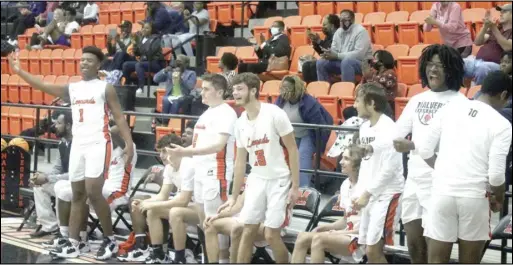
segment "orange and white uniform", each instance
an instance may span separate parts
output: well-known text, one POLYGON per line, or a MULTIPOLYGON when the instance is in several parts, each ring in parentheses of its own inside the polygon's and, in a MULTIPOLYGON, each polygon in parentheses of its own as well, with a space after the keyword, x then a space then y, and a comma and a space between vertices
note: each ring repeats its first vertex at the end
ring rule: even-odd
POLYGON ((250 173, 246 182, 245 199, 243 208, 241 212, 241 221, 245 224, 255 224, 264 223, 264 226, 271 228, 280 228, 288 221, 286 209, 287 207, 287 197, 291 184, 290 178, 291 174, 288 161, 288 153, 280 138, 293 132, 293 128, 286 113, 278 107, 272 104, 262 103, 259 114, 255 120, 248 120, 247 113, 243 112, 241 116, 237 121, 235 133, 236 137, 237 148, 245 148, 249 154, 249 162, 252 168, 250 173))
POLYGON ((69 84, 69 93, 71 104, 73 123, 72 129, 73 139, 70 155, 69 166, 69 178, 71 182, 82 181, 85 177, 92 178, 96 178, 102 176, 107 179, 112 152, 112 146, 108 123, 109 123, 109 110, 106 99, 105 94, 107 82, 96 79, 95 80, 75 82, 69 84))
POLYGON ((206 217, 215 215, 219 206, 227 199, 228 182, 233 179, 234 154, 235 152, 234 127, 237 117, 236 112, 226 102, 220 105, 207 109, 200 117, 195 125, 192 146, 194 148, 202 148, 212 145, 212 141, 219 138, 221 134, 225 134, 229 135, 227 143, 223 150, 217 153, 204 155, 193 156, 193 164, 195 168, 194 183, 194 198, 196 203, 203 204, 206 217))

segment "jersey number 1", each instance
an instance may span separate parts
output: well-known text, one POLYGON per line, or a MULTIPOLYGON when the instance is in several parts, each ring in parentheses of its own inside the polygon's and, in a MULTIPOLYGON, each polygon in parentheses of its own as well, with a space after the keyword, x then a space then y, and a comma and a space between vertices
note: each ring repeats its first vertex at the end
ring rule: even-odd
POLYGON ((79 109, 79 115, 80 113, 79 122, 83 122, 83 109, 79 109))
POLYGON ((255 166, 266 166, 266 159, 264 154, 264 150, 260 149, 255 151, 256 161, 255 166))

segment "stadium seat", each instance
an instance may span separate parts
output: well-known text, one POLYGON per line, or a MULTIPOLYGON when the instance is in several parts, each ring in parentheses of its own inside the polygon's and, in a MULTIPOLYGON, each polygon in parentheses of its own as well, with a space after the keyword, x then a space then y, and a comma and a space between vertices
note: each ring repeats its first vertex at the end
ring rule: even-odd
POLYGON ((22 108, 18 107, 10 107, 9 110, 9 134, 14 135, 20 135, 22 126, 21 123, 21 112, 22 108))
POLYGON ((315 2, 304 2, 300 1, 302 2, 298 2, 299 15, 303 17, 310 16, 308 15, 313 15, 317 14, 316 11, 316 7, 315 2))
POLYGON ((355 23, 358 24, 362 24, 363 22, 364 15, 361 13, 355 13, 355 23))
POLYGON ((80 32, 82 40, 80 48, 88 46, 94 46, 94 40, 93 29, 93 25, 88 25, 81 27, 80 32))
MULTIPOLYGON (((232 2, 233 8, 233 21, 236 25, 240 25, 245 24, 243 25, 247 26, 252 15, 256 13, 258 4, 259 2, 232 2), (244 3, 245 4, 244 9, 244 21, 242 21, 241 12, 242 14, 242 4, 244 3)), ((214 17, 210 17, 211 21, 214 17)))
POLYGON ((211 3, 207 3, 207 9, 209 13, 209 18, 212 19, 216 19, 217 21, 217 7, 215 3, 216 2, 209 2, 211 3))
POLYGON ((408 90, 407 95, 406 97, 396 97, 395 100, 395 119, 397 120, 400 116, 406 105, 411 97, 422 92, 426 90, 428 88, 423 88, 421 84, 416 84, 411 86, 408 90))
MULTIPOLYGON (((39 55, 40 69, 39 73, 43 75, 48 75, 52 74, 52 50, 48 49, 45 49, 41 51, 39 55)), ((30 73, 34 74, 36 73, 32 72, 30 73)))
POLYGON ((426 2, 420 1, 422 2, 419 2, 421 10, 430 10, 433 5, 435 2, 430 1, 426 2))
POLYGON ((301 69, 298 69, 298 66, 299 58, 304 55, 312 55, 316 54, 316 53, 312 46, 308 45, 304 45, 298 47, 294 49, 294 53, 291 62, 289 69, 288 74, 293 75, 299 75, 301 79, 303 73, 299 73, 301 69))
POLYGON ((74 62, 76 69, 74 74, 68 74, 69 76, 78 75, 81 73, 80 64, 81 59, 82 55, 82 49, 78 49, 75 51, 74 58, 74 62))
POLYGON ((37 32, 37 29, 35 28, 28 28, 23 35, 19 35, 18 38, 18 46, 20 50, 24 50, 29 43, 32 35, 37 32))
POLYGON ((137 23, 137 22, 145 20, 146 16, 146 3, 144 2, 134 2, 132 6, 132 8, 134 11, 134 17, 133 24, 136 25, 137 23))
POLYGON ((492 1, 486 2, 477 2, 473 1, 475 2, 469 2, 470 8, 480 8, 489 9, 494 8, 494 3, 492 1))
MULTIPOLYGON (((420 28, 424 23, 425 18, 430 15, 430 10, 422 10, 420 11, 415 11, 411 13, 410 18, 408 22, 402 22, 398 23, 398 43, 407 45, 411 47, 421 42, 420 28)), ((405 10, 399 9, 403 11, 405 10)))
POLYGON ((362 26, 364 26, 368 33, 370 38, 374 44, 373 28, 373 25, 379 23, 383 23, 385 20, 386 14, 383 12, 370 12, 365 15, 363 21, 362 26))
POLYGON ((22 108, 21 111, 20 115, 21 119, 21 131, 22 131, 33 128, 35 125, 35 117, 36 109, 32 108, 22 108))
POLYGON ((407 97, 410 98, 422 92, 423 92, 429 88, 425 87, 424 87, 420 84, 417 84, 410 86, 407 93, 407 97))
MULTIPOLYGON (((488 9, 480 8, 470 8, 472 9, 468 9, 464 10, 464 20, 467 27, 470 31, 472 36, 472 39, 476 39, 475 38, 482 28, 483 26, 483 21, 482 21, 488 9), (471 26, 474 24, 475 28, 471 26)), ((494 9, 490 9, 490 14, 492 18, 498 14, 500 17, 500 12, 494 9)))
POLYGON ((407 92, 408 88, 406 84, 402 83, 398 83, 397 93, 396 97, 406 97, 407 92))
MULTIPOLYGON (((260 79, 264 81, 271 80, 276 80, 276 79, 280 80, 284 77, 289 74, 289 70, 290 70, 291 65, 289 62, 289 69, 285 70, 278 70, 274 71, 266 72, 259 74, 260 79)), ((298 60, 299 56, 296 56, 295 51, 295 50, 292 46, 291 48, 291 54, 292 62, 293 62, 298 60)))
POLYGON ((321 81, 315 81, 310 83, 309 83, 306 89, 307 89, 307 92, 314 97, 322 96, 330 94, 329 93, 330 88, 330 84, 329 82, 321 81))
POLYGON ((262 44, 261 43, 260 39, 260 35, 263 34, 266 40, 269 39, 270 35, 269 29, 275 21, 283 21, 283 18, 280 16, 273 16, 275 17, 270 17, 265 20, 263 26, 257 26, 253 27, 253 35, 258 45, 262 44))
POLYGON ((379 50, 383 50, 385 49, 383 45, 377 44, 372 44, 372 51, 375 52, 379 50))
POLYGON ((10 107, 2 106, 1 107, 1 129, 1 133, 2 135, 7 134, 9 134, 9 113, 10 107))
POLYGON ((221 70, 219 69, 218 64, 221 58, 224 53, 231 53, 235 54, 237 49, 237 47, 231 46, 224 46, 226 47, 221 47, 218 51, 216 56, 208 56, 206 57, 207 65, 207 72, 212 73, 220 73, 221 70))
MULTIPOLYGON (((321 158, 320 168, 323 170, 332 171, 336 170, 337 166, 337 158, 328 157, 327 154, 328 153, 330 149, 336 141, 337 137, 336 131, 332 130, 334 131, 331 131, 330 136, 327 143, 326 144, 326 149, 322 157, 321 158)), ((312 228, 316 227, 315 226, 315 220, 313 224, 312 223, 312 228)))
POLYGON ((9 95, 8 101, 12 103, 18 103, 20 102, 20 98, 19 79, 20 79, 18 75, 11 75, 8 80, 7 83, 9 92, 8 93, 8 97, 9 95))
POLYGON ((335 5, 336 10, 336 14, 339 15, 340 15, 341 11, 346 9, 355 12, 355 3, 351 1, 346 2, 342 2, 338 1, 340 2, 336 2, 336 7, 335 5))
MULTIPOLYGON (((313 33, 314 32, 318 32, 320 27, 322 33, 322 17, 319 15, 310 15, 303 18, 301 25, 295 25, 288 27, 290 32, 289 37, 291 41, 291 45, 294 47, 298 47, 303 45, 307 45, 309 42, 309 40, 306 33, 307 29, 311 29, 313 33)), ((320 37, 322 35, 319 33, 320 37)))
POLYGON ((20 103, 25 104, 31 104, 32 102, 31 98, 32 96, 32 87, 24 80, 20 78, 18 83, 20 96, 20 103))
POLYGON ((420 79, 418 72, 419 66, 419 58, 421 54, 423 49, 430 45, 424 44, 420 44, 412 47, 411 48, 408 56, 401 56, 395 57, 397 62, 397 72, 398 80, 406 84, 412 85, 418 83, 420 79))
POLYGON ((10 74, 1 74, 1 102, 8 102, 9 98, 8 80, 10 76, 8 75, 10 74))
POLYGON ((10 69, 7 57, 2 56, 0 59, 1 59, 1 64, 0 68, 1 70, 1 74, 10 74, 10 69))
POLYGON ((156 110, 158 113, 162 113, 162 100, 165 94, 166 90, 165 88, 157 88, 156 91, 156 110))
POLYGON ((18 56, 19 61, 21 69, 26 70, 24 71, 29 71, 29 51, 27 50, 20 50, 18 56))
POLYGON ((109 24, 110 19, 109 14, 109 3, 107 2, 103 2, 101 6, 99 4, 98 20, 99 24, 109 24))
POLYGON ((66 49, 66 53, 63 49, 57 49, 56 50, 52 50, 51 57, 51 63, 52 67, 51 68, 52 70, 51 74, 56 75, 60 75, 64 74, 64 60, 66 56, 67 53, 68 57, 69 55, 73 56, 74 54, 74 49, 66 49))
MULTIPOLYGON (((44 104, 44 98, 43 93, 41 90, 35 89, 31 89, 31 100, 32 104, 36 104, 40 105, 44 104)), ((44 76, 42 75, 38 75, 35 77, 42 81, 44 81, 44 76)))
POLYGON ((29 66, 28 68, 30 73, 37 75, 40 74, 41 69, 40 68, 40 50, 31 50, 28 55, 28 60, 29 66))
POLYGON ((265 82, 259 96, 259 100, 263 102, 274 102, 277 97, 279 96, 280 92, 280 90, 281 80, 271 80, 265 82))
MULTIPOLYGON (((63 74, 68 75, 70 76, 75 75, 76 68, 75 61, 75 52, 79 50, 72 49, 68 49, 63 51, 62 55, 63 61, 63 74)), ((54 61, 54 65, 55 67, 55 63, 54 61)))
POLYGON ((318 100, 326 109, 333 117, 335 123, 342 119, 341 110, 345 108, 354 104, 354 93, 355 87, 354 83, 350 82, 337 82, 332 85, 328 95, 318 97, 318 100))
POLYGON ((402 44, 395 44, 387 46, 385 50, 386 50, 391 53, 394 58, 397 58, 401 56, 406 56, 408 55, 409 49, 408 45, 402 44))
POLYGON ((118 26, 121 22, 121 17, 120 2, 112 2, 109 6, 109 22, 103 24, 118 24, 118 26))
POLYGON ((210 31, 215 33, 216 31, 217 33, 218 22, 219 21, 215 20, 210 19, 209 22, 210 31))
POLYGON ((289 31, 288 29, 293 26, 297 26, 302 24, 301 23, 303 18, 302 16, 288 16, 283 19, 284 25, 285 23, 285 28, 284 33, 287 35, 289 35, 289 31))
POLYGON ((228 26, 226 27, 232 26, 233 16, 233 9, 232 2, 214 2, 216 6, 217 10, 217 17, 218 23, 222 24, 224 26, 228 26))
POLYGON ((397 36, 395 28, 398 23, 403 22, 408 22, 409 13, 406 11, 395 11, 387 14, 386 17, 385 22, 374 23, 374 29, 373 33, 374 43, 379 44, 386 46, 393 44, 397 42, 397 36))
POLYGON ((258 61, 259 60, 257 55, 256 54, 253 46, 244 46, 240 47, 237 47, 237 49, 235 53, 236 57, 238 58, 240 62, 249 63, 257 63, 258 61))
POLYGON ((134 11, 132 7, 133 3, 131 2, 123 2, 125 3, 121 3, 120 8, 121 15, 121 19, 122 21, 124 20, 132 22, 134 22, 134 11))
POLYGON ((69 81, 69 83, 73 83, 77 82, 82 81, 82 76, 78 75, 73 76, 69 77, 68 83, 69 81))
POLYGON ((474 86, 469 89, 466 95, 469 99, 473 98, 476 94, 481 89, 481 85, 476 85, 478 86, 474 86))
MULTIPOLYGON (((51 103, 55 97, 49 94, 45 93, 43 93, 43 103, 46 105, 51 105, 51 103)), ((48 75, 50 76, 45 76, 43 82, 46 83, 51 84, 55 84, 56 78, 56 76, 54 75, 48 75)))
POLYGON ((322 17, 326 16, 330 14, 334 14, 335 12, 335 3, 330 1, 327 2, 319 1, 317 2, 316 3, 316 14, 322 16, 322 17))
POLYGON ((94 46, 95 46, 101 49, 106 48, 106 37, 107 35, 105 25, 94 25, 92 32, 94 36, 94 46))
POLYGON ((377 11, 382 12, 384 12, 388 14, 393 12, 397 11, 397 3, 395 2, 385 2, 379 1, 375 4, 377 4, 377 11))
POLYGON ((356 12, 361 13, 364 15, 368 14, 369 13, 376 12, 376 7, 374 2, 356 2, 356 12))

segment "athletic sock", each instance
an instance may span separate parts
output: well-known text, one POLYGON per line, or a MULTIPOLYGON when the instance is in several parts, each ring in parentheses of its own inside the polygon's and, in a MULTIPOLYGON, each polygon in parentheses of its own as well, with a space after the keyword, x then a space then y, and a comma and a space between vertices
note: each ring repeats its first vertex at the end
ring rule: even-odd
POLYGON ((108 236, 109 240, 113 243, 117 243, 116 242, 115 236, 108 236))
POLYGON ((81 231, 80 234, 81 241, 85 243, 86 242, 88 242, 88 236, 87 231, 81 231))
POLYGON ((185 255, 185 249, 181 250, 175 250, 175 260, 176 262, 180 262, 184 263, 186 262, 185 255))
POLYGON ((60 229, 60 233, 63 237, 68 238, 69 236, 69 227, 67 226, 61 226, 60 229))
POLYGON ((159 244, 160 245, 153 245, 152 247, 154 255, 155 253, 156 258, 163 260, 165 256, 165 254, 163 250, 163 245, 159 244))
POLYGON ((146 234, 136 234, 135 237, 135 246, 140 249, 145 249, 147 248, 146 241, 146 234))
POLYGON ((78 247, 79 243, 79 241, 75 239, 71 238, 69 240, 74 247, 78 247))

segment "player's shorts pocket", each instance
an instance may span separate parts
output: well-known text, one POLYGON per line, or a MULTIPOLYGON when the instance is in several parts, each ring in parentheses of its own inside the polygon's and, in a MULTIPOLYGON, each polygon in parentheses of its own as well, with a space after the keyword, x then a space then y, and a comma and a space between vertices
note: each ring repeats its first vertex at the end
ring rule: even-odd
POLYGON ((204 180, 203 181, 203 197, 204 201, 211 201, 215 199, 219 196, 220 192, 220 180, 206 179, 204 180))

